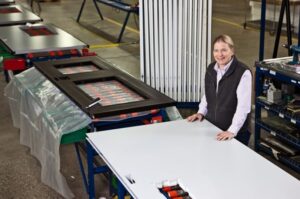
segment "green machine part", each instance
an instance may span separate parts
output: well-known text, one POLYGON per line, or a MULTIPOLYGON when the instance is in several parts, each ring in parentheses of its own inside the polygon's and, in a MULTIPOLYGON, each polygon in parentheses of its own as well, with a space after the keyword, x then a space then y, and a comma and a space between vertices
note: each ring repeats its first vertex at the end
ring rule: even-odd
POLYGON ((72 144, 76 142, 82 141, 86 138, 87 128, 86 126, 85 128, 75 131, 71 132, 67 134, 64 134, 61 139, 61 144, 72 144))
POLYGON ((4 45, 4 43, 3 45, 0 41, 0 66, 2 69, 3 65, 3 60, 9 58, 16 58, 16 56, 12 55, 7 49, 4 45))

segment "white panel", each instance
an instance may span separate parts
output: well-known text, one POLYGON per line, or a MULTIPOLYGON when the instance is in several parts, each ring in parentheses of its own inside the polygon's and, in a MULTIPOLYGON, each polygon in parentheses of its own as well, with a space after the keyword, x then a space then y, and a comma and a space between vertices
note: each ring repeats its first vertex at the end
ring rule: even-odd
POLYGON ((173 30, 172 28, 173 36, 172 40, 173 45, 172 52, 173 56, 172 59, 172 63, 171 68, 173 68, 171 78, 172 76, 171 82, 172 80, 172 94, 173 92, 172 98, 175 99, 177 98, 177 93, 178 81, 177 76, 178 78, 177 69, 177 44, 178 36, 177 38, 178 20, 178 11, 177 13, 178 7, 178 2, 179 1, 175 0, 173 2, 173 17, 172 15, 173 23, 173 30))
POLYGON ((188 19, 188 30, 187 28, 188 35, 187 40, 188 38, 187 49, 188 56, 187 63, 188 69, 187 73, 188 87, 187 86, 188 102, 192 101, 191 100, 192 94, 191 90, 192 84, 192 48, 192 36, 193 28, 192 24, 193 20, 192 21, 193 11, 193 6, 192 2, 194 1, 190 0, 192 1, 187 1, 188 3, 188 11, 187 15, 188 19))
POLYGON ((183 75, 183 101, 187 101, 187 96, 186 98, 187 90, 187 66, 186 62, 187 58, 187 46, 186 48, 187 40, 187 1, 184 1, 183 4, 183 38, 183 55, 182 53, 183 59, 182 58, 183 65, 183 69, 182 67, 183 75))
POLYGON ((168 19, 168 2, 167 0, 163 0, 164 4, 163 8, 164 12, 163 14, 164 14, 163 18, 164 20, 163 25, 164 23, 164 51, 165 56, 164 61, 165 61, 164 65, 165 77, 165 84, 164 93, 167 95, 169 95, 169 91, 168 74, 169 59, 168 38, 168 19))
POLYGON ((192 42, 193 48, 192 57, 193 55, 192 64, 193 69, 192 78, 192 84, 193 82, 192 89, 192 96, 193 94, 192 102, 194 102, 198 100, 196 97, 197 91, 197 79, 201 77, 199 77, 198 78, 197 73, 199 66, 195 63, 197 63, 197 26, 198 22, 197 17, 198 12, 197 11, 198 2, 199 1, 195 0, 192 2, 194 3, 193 8, 193 14, 194 12, 193 19, 193 37, 192 42))
POLYGON ((158 14, 158 1, 160 0, 153 0, 154 14, 154 19, 153 23, 154 29, 153 34, 154 32, 154 60, 155 64, 153 68, 154 68, 154 74, 155 74, 153 86, 155 88, 158 90, 159 88, 160 70, 159 69, 160 66, 159 61, 160 54, 159 53, 160 48, 159 47, 159 40, 158 36, 159 34, 159 30, 158 25, 159 27, 158 14))
POLYGON ((146 66, 145 62, 144 57, 146 53, 145 52, 145 47, 144 42, 145 44, 144 35, 144 16, 144 0, 140 0, 140 8, 139 12, 140 16, 139 24, 140 30, 140 77, 141 81, 145 81, 145 66, 146 66))
POLYGON ((175 0, 168 0, 168 34, 169 32, 168 36, 169 52, 168 50, 169 56, 168 54, 169 63, 167 67, 168 75, 168 77, 167 78, 169 87, 168 88, 169 91, 168 94, 171 98, 173 94, 172 89, 172 82, 173 58, 173 53, 172 55, 173 50, 173 46, 172 39, 173 35, 172 30, 173 32, 172 26, 173 28, 173 23, 172 19, 173 17, 172 13, 173 1, 175 0))
POLYGON ((145 50, 144 51, 145 55, 143 56, 145 61, 145 71, 144 77, 145 81, 149 86, 150 84, 150 77, 151 79, 150 69, 151 65, 150 60, 150 52, 149 39, 150 41, 149 32, 149 4, 148 6, 149 0, 144 0, 144 5, 143 9, 144 13, 144 33, 144 39, 145 47, 144 45, 145 50))
POLYGON ((208 62, 209 64, 211 53, 211 18, 212 2, 208 0, 140 0, 141 53, 141 71, 142 79, 148 84, 176 100, 180 102, 195 102, 199 101, 203 91, 204 76, 208 62))
POLYGON ((208 23, 207 28, 208 26, 207 42, 210 42, 208 43, 207 44, 207 48, 206 46, 207 52, 207 64, 211 62, 211 51, 212 53, 211 46, 211 39, 212 23, 212 1, 208 1, 208 14, 207 18, 208 16, 207 23, 208 23))
MULTIPOLYGON (((198 6, 198 26, 198 32, 199 34, 197 36, 198 40, 197 41, 198 48, 197 57, 198 55, 197 63, 198 69, 199 67, 198 74, 197 84, 198 86, 197 99, 200 99, 200 91, 202 90, 201 87, 202 83, 202 79, 204 83, 204 78, 202 78, 202 77, 204 73, 202 72, 204 71, 200 70, 204 68, 205 71, 206 66, 203 66, 202 63, 202 57, 201 53, 202 49, 202 38, 201 36, 203 31, 202 30, 203 25, 202 18, 203 2, 201 1, 198 6)), ((202 96, 204 94, 203 92, 202 96)))
POLYGON ((153 14, 154 14, 153 10, 157 8, 154 8, 153 5, 153 0, 149 0, 149 25, 150 43, 150 72, 151 76, 150 81, 150 85, 153 87, 155 87, 155 63, 154 58, 155 60, 154 45, 154 18, 153 14))
MULTIPOLYGON (((203 22, 202 41, 202 48, 200 49, 207 49, 207 45, 209 41, 205 40, 207 39, 207 8, 207 3, 205 0, 203 3, 203 10, 202 8, 203 13, 202 18, 203 22)), ((201 55, 202 64, 201 62, 202 68, 202 72, 203 76, 204 76, 206 69, 204 66, 205 65, 206 67, 207 63, 206 61, 207 57, 207 51, 202 50, 202 57, 201 55)), ((203 89, 204 88, 204 84, 202 84, 203 89)))
POLYGON ((165 86, 164 81, 165 83, 164 72, 164 60, 166 56, 165 57, 164 46, 164 41, 163 20, 163 2, 162 0, 158 0, 158 13, 159 33, 159 67, 160 73, 159 80, 160 78, 159 85, 159 91, 163 92, 164 86, 165 86))
POLYGON ((183 31, 182 22, 182 12, 183 2, 182 0, 178 0, 179 4, 178 2, 178 31, 177 29, 178 35, 178 51, 177 56, 178 76, 178 82, 177 86, 178 92, 178 96, 176 99, 176 100, 181 101, 182 97, 182 70, 181 70, 183 65, 182 64, 182 29, 183 31))

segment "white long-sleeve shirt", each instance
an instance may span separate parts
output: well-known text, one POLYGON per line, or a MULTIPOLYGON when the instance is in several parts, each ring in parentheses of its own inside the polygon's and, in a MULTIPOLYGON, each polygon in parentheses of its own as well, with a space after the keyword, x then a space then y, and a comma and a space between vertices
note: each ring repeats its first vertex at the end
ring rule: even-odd
MULTIPOLYGON (((240 81, 236 91, 237 97, 237 106, 236 111, 233 117, 231 126, 226 130, 233 133, 236 135, 243 125, 245 121, 247 118, 248 113, 250 113, 251 109, 251 102, 252 80, 252 76, 250 71, 246 70, 243 74, 240 81)), ((219 82, 228 69, 232 62, 232 59, 223 69, 219 68, 217 64, 214 67, 217 73, 217 87, 216 92, 218 92, 218 88, 219 82)), ((207 113, 207 102, 205 94, 204 94, 199 105, 199 108, 198 113, 199 113, 205 116, 207 113)))

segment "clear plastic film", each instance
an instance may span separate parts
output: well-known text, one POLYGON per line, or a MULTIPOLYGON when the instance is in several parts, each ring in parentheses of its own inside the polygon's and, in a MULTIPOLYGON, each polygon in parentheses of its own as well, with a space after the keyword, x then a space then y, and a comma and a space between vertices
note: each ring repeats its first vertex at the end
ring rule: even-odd
POLYGON ((5 96, 9 99, 9 103, 14 126, 20 129, 20 143, 31 148, 31 154, 33 155, 40 161, 42 169, 41 174, 41 181, 49 186, 66 198, 73 198, 74 196, 68 186, 64 177, 60 172, 60 160, 59 149, 61 137, 65 134, 84 128, 92 122, 90 118, 83 112, 69 99, 38 71, 34 67, 14 77, 5 88, 5 96))
POLYGON ((171 106, 173 107, 169 107, 165 108, 165 109, 170 121, 181 120, 183 119, 181 115, 176 107, 177 106, 171 106))

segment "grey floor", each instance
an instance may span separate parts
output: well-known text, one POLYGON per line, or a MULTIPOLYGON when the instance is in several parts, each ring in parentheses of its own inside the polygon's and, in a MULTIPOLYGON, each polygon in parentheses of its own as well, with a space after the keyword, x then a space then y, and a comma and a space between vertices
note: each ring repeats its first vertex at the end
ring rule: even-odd
MULTIPOLYGON (((119 45, 114 43, 121 27, 120 24, 124 18, 124 13, 109 7, 101 6, 105 20, 101 21, 97 15, 94 5, 89 1, 83 13, 80 25, 75 21, 82 0, 61 0, 53 2, 49 1, 41 3, 42 9, 41 16, 45 22, 52 23, 68 32, 90 45, 91 50, 123 70, 136 77, 139 78, 139 49, 138 19, 131 17, 129 23, 130 29, 125 31, 123 39, 123 43, 119 45)), ((25 198, 63 198, 50 188, 44 185, 40 181, 40 164, 30 153, 28 148, 19 144, 19 130, 13 127, 7 101, 2 94, 0 100, 0 108, 1 106, 0 118, 0 199, 25 198)), ((232 36, 236 45, 236 53, 239 59, 251 67, 258 58, 259 34, 258 30, 248 28, 244 30, 242 25, 249 16, 249 8, 245 1, 223 0, 213 0, 213 14, 212 37, 225 33, 232 36)), ((70 187, 77 198, 87 198, 79 171, 79 167, 75 155, 74 147, 71 145, 63 145, 60 150, 62 170, 70 187)), ((102 176, 96 177, 96 197, 109 197, 107 186, 107 182, 102 176)), ((270 58, 273 48, 274 38, 270 34, 266 33, 265 52, 265 58, 270 58)), ((4 93, 4 88, 6 84, 2 74, 0 77, 0 93, 4 93)), ((278 165, 299 179, 299 174, 280 164, 278 165)), ((286 48, 280 48, 278 56, 287 56, 286 48)), ((26 6, 26 0, 17 0, 17 2, 26 6)), ((280 42, 285 43, 286 39, 284 36, 280 42)), ((182 111, 183 115, 187 115, 189 111, 182 111)), ((249 146, 253 148, 253 140, 249 146)))

